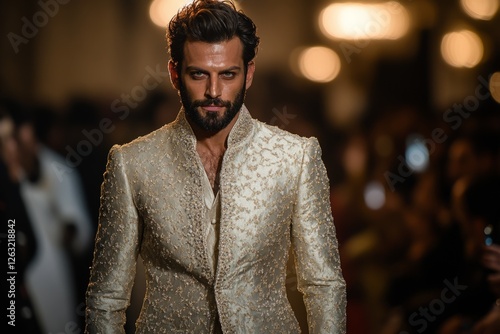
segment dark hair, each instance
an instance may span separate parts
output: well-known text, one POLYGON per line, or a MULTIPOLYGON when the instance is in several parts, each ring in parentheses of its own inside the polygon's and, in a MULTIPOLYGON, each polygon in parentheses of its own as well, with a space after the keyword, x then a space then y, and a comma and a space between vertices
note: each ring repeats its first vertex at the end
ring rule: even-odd
POLYGON ((183 50, 186 41, 200 41, 210 43, 215 43, 229 40, 236 36, 240 39, 243 45, 243 57, 245 68, 248 64, 256 55, 259 42, 259 38, 256 34, 256 26, 250 18, 240 11, 237 11, 233 3, 229 1, 205 0, 196 0, 191 4, 181 9, 173 18, 170 22, 168 27, 167 36, 168 49, 172 60, 179 70, 184 57, 183 50))
POLYGON ((0 118, 11 118, 16 128, 28 123, 33 123, 34 117, 32 111, 16 99, 12 98, 0 98, 0 118))

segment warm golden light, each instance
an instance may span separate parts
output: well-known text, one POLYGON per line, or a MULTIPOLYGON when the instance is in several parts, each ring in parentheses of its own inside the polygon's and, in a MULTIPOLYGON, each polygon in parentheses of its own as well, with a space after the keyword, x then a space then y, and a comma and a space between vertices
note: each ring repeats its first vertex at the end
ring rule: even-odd
MULTIPOLYGON (((183 7, 193 2, 193 0, 153 0, 150 6, 149 13, 151 19, 154 24, 165 29, 174 15, 183 7)), ((238 4, 235 4, 235 7, 239 10, 240 8, 238 4)))
POLYGON ((166 28, 168 24, 171 19, 178 11, 179 9, 193 1, 179 0, 153 0, 150 6, 150 10, 149 11, 150 17, 154 24, 163 28, 166 28))
POLYGON ((450 65, 456 67, 460 67, 471 68, 477 65, 483 58, 484 49, 482 41, 476 33, 467 30, 458 31, 449 33, 444 36, 441 43, 441 51, 443 59, 450 65))
POLYGON ((500 103, 500 72, 495 72, 491 77, 489 83, 489 88, 493 98, 495 98, 493 99, 499 103, 500 103))
POLYGON ((466 13, 473 18, 477 19, 486 20, 490 20, 497 12, 499 8, 499 0, 461 0, 460 2, 463 9, 465 13, 466 13))
POLYGON ((300 72, 308 79, 317 82, 325 83, 333 80, 339 73, 341 66, 340 58, 338 56, 334 51, 328 48, 320 46, 308 48, 301 52, 298 59, 300 72))
POLYGON ((407 10, 400 3, 393 1, 375 4, 355 3, 335 3, 331 4, 321 11, 319 18, 319 23, 321 31, 328 37, 336 39, 346 39, 350 40, 369 39, 398 39, 404 36, 408 31, 410 24, 410 17, 407 10))

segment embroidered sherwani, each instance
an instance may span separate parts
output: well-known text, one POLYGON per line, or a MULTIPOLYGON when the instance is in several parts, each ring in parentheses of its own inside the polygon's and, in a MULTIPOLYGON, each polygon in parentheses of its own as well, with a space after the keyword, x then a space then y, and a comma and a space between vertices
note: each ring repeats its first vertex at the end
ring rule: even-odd
POLYGON ((136 324, 138 333, 213 333, 218 317, 223 333, 300 333, 300 329, 286 295, 285 283, 288 252, 292 248, 297 272, 298 288, 303 294, 308 316, 308 325, 311 333, 344 333, 346 298, 329 198, 329 185, 317 139, 300 137, 252 119, 244 105, 228 139, 220 173, 219 201, 220 207, 218 230, 215 234, 217 251, 210 252, 207 215, 214 215, 213 210, 208 209, 204 189, 206 175, 196 150, 196 140, 182 109, 175 121, 126 145, 113 147, 110 152, 101 192, 101 203, 93 263, 87 294, 87 332, 92 333, 123 333, 127 308, 135 275, 136 260, 139 253, 144 261, 147 288, 141 312, 136 324))

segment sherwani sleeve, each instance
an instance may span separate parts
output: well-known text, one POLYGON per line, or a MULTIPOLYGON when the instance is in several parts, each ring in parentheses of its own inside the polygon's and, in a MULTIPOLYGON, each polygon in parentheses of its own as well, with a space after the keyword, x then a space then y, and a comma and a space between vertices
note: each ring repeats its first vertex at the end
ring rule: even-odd
POLYGON ((86 298, 87 303, 86 314, 86 333, 125 333, 124 327, 126 320, 126 310, 129 305, 131 292, 135 276, 136 263, 139 246, 140 234, 140 227, 138 214, 134 202, 129 181, 126 172, 126 165, 119 149, 113 147, 110 151, 101 191, 98 229, 95 241, 94 256, 86 298))
POLYGON ((346 333, 346 287, 341 271, 338 247, 330 204, 330 195, 328 179, 324 165, 321 159, 321 151, 318 141, 314 138, 307 141, 297 188, 297 194, 292 223, 292 243, 295 259, 298 282, 298 290, 302 293, 307 312, 308 325, 310 333, 346 333))

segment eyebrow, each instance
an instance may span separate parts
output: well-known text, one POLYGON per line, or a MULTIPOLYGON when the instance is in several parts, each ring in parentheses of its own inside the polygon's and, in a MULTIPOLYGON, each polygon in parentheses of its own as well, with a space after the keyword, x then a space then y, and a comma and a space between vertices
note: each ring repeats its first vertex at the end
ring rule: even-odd
MULTIPOLYGON (((186 68, 186 72, 194 71, 198 71, 204 73, 208 73, 209 71, 203 69, 195 66, 187 66, 186 68)), ((233 71, 240 71, 241 69, 241 67, 236 65, 222 70, 217 73, 221 73, 233 71)))

